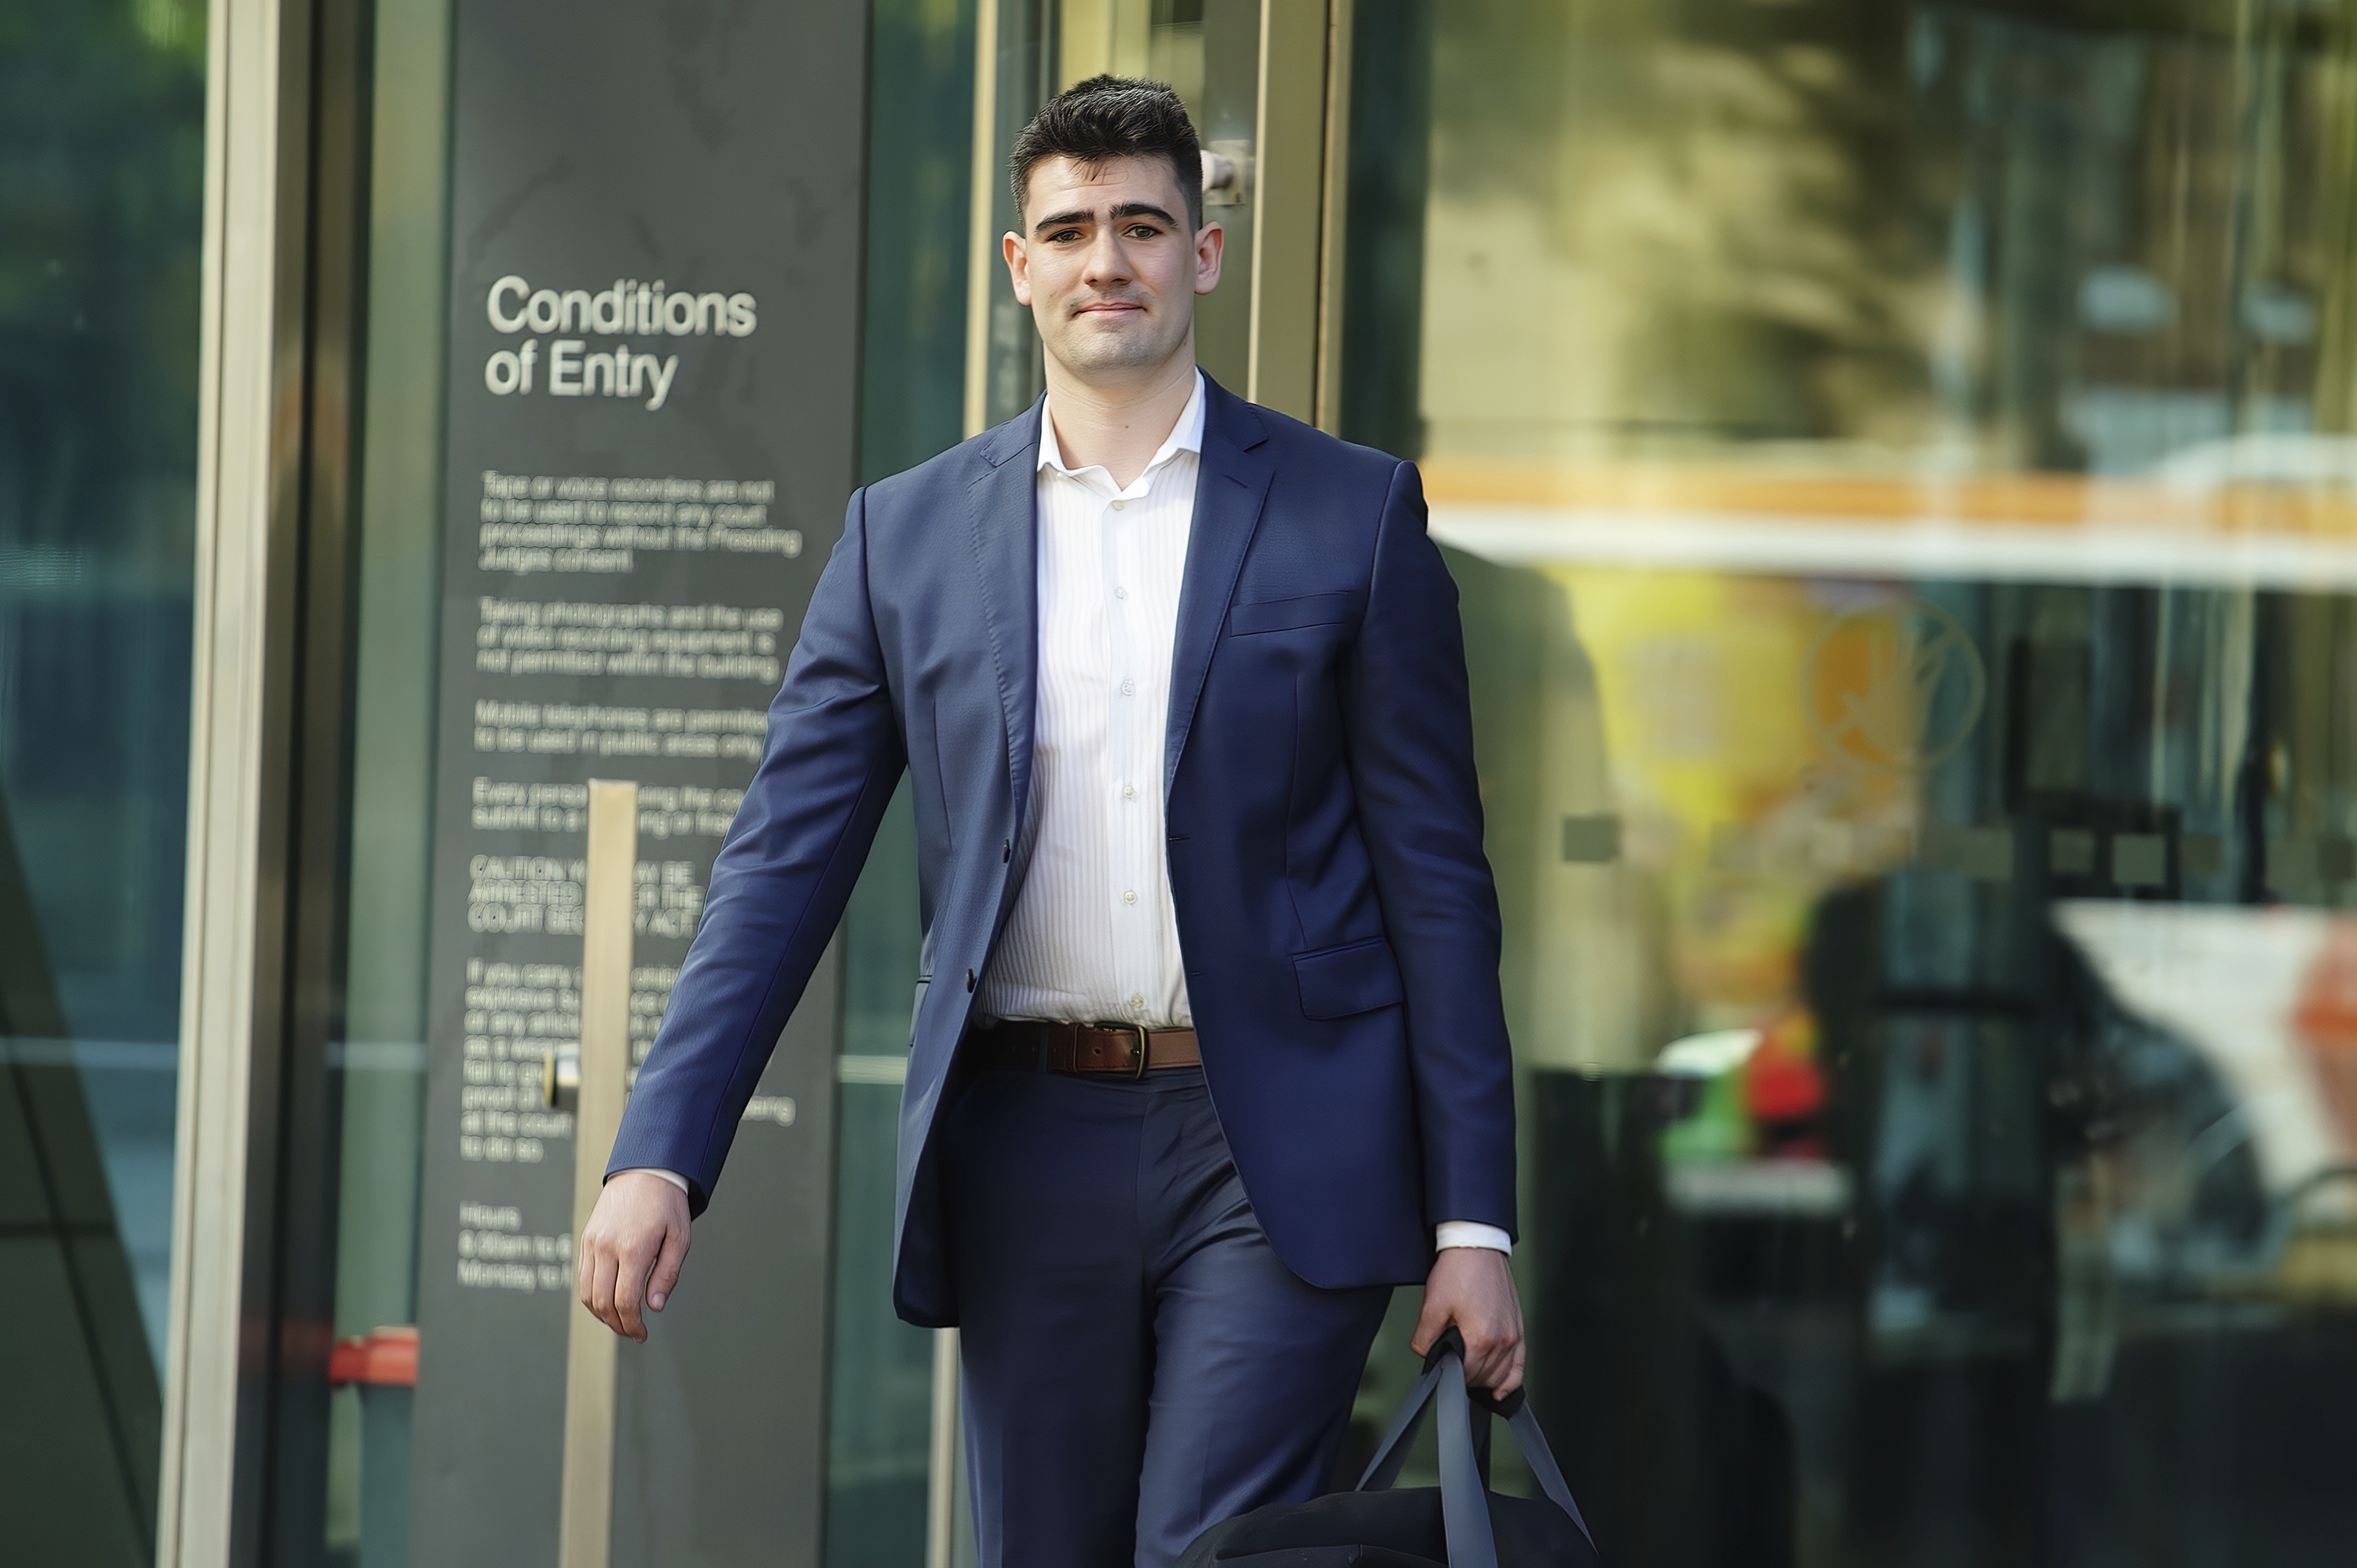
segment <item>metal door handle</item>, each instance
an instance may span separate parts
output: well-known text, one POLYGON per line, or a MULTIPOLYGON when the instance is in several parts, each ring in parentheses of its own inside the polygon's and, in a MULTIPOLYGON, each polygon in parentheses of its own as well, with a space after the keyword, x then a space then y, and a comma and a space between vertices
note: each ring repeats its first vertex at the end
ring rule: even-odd
MULTIPOLYGON (((580 991, 579 1048, 573 1053, 576 1249, 597 1200, 625 1104, 630 1061, 629 1011, 637 841, 637 787, 633 782, 590 781, 584 898, 584 963, 580 991)), ((559 1547, 559 1568, 609 1568, 618 1363, 617 1337, 585 1309, 571 1314, 568 1338, 559 1547)), ((562 1053, 552 1052, 544 1080, 550 1094, 562 1092, 562 1053)))
POLYGON ((577 1047, 558 1047, 544 1055, 542 1095, 544 1105, 551 1110, 570 1112, 577 1110, 580 1076, 580 1053, 577 1047))

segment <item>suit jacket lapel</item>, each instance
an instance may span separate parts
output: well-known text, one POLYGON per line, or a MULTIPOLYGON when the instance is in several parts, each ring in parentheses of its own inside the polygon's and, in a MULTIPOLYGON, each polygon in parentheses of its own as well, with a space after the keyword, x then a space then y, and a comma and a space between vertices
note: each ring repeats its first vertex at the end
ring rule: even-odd
POLYGON ((1042 399, 1030 412, 1001 427, 983 449, 981 468, 971 482, 972 540, 1008 745, 1008 764, 1017 837, 1021 839, 1032 766, 1038 650, 1038 587, 1037 458, 1042 399))
POLYGON ((1264 508, 1274 465, 1261 449, 1267 436, 1251 406, 1206 377, 1205 425, 1198 486, 1178 616, 1166 743, 1164 789, 1168 799, 1243 562, 1264 508))

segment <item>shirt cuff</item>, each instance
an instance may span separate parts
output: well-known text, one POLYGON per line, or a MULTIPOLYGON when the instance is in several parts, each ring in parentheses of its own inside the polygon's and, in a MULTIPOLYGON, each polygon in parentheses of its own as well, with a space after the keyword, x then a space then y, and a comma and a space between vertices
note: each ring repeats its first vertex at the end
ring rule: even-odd
POLYGON ((1469 1248, 1491 1250, 1511 1254, 1512 1246, 1512 1238, 1504 1230, 1491 1225, 1467 1221, 1444 1221, 1436 1226, 1435 1251, 1455 1248, 1469 1248))
MULTIPOLYGON (((662 1167, 627 1167, 628 1170, 654 1175, 669 1182, 685 1194, 691 1189, 687 1178, 680 1174, 662 1167)), ((612 1174, 625 1174, 623 1171, 612 1174)))

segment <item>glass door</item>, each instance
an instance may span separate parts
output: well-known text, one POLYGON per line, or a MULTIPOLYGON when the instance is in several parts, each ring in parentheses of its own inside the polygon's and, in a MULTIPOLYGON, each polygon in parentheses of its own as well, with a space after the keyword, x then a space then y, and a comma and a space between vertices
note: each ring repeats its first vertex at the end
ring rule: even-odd
MULTIPOLYGON (((683 32, 624 6, 597 27, 467 0, 384 0, 366 65, 365 295, 349 345, 361 374, 337 828, 319 861, 337 913, 322 944, 318 1257, 307 1261, 331 1320, 316 1382, 291 1384, 287 1431, 314 1421, 325 1442, 289 1447, 276 1538, 293 1561, 550 1563, 581 1495, 568 1422, 578 1410, 575 1103, 547 1088, 589 1068, 587 789, 594 779, 638 786, 627 1037, 633 1060, 651 1040, 807 595, 853 487, 915 464, 1038 396, 1037 341, 998 262, 1006 145, 1048 91, 1101 69, 1159 72, 1178 81, 1226 168, 1211 209, 1231 230, 1228 281, 1205 313, 1204 361, 1222 379, 1307 416, 1314 411, 1330 23, 1325 5, 1057 6, 878 0, 870 16, 802 12, 683 32), (621 113, 576 82, 630 78, 654 61, 679 88, 621 113), (1307 286, 1307 312, 1270 303, 1307 286)), ((861 1563, 967 1558, 952 1391, 934 1337, 899 1323, 888 1304, 893 1153, 918 942, 913 840, 905 800, 890 810, 838 939, 737 1133, 726 1194, 699 1223, 691 1275, 651 1341, 614 1361, 608 1560, 861 1563)))
MULTIPOLYGON (((354 48, 363 117, 350 191, 365 287, 343 340, 326 321, 313 348, 356 365, 357 458, 341 575, 311 589, 349 607, 312 624, 350 675, 334 692, 333 828, 306 834, 302 881, 323 891, 307 979, 320 1038, 296 1043, 297 1103, 282 1180, 290 1207, 323 1206, 317 1227, 289 1239, 290 1295, 315 1289, 325 1316, 283 1377, 270 1554, 290 1562, 547 1563, 589 1537, 602 1563, 819 1562, 826 1530, 841 964, 823 965, 735 1135, 728 1192, 698 1224, 696 1268, 647 1347, 620 1347, 576 1305, 571 1241, 606 1151, 581 1137, 569 1084, 604 1061, 625 1079, 650 1045, 699 914, 712 857, 759 755, 767 705, 867 451, 905 446, 942 389, 921 349, 923 253, 955 188, 895 210, 867 289, 869 21, 859 8, 767 12, 698 29, 624 5, 608 16, 456 0, 384 0, 354 48), (890 295, 907 326, 862 375, 862 298, 890 295), (590 842, 593 785, 634 789, 619 837, 590 842), (619 941, 624 972, 584 972, 586 943, 619 941), (589 897, 610 863, 621 895, 603 927, 589 897)), ((880 16, 970 80, 970 44, 917 6, 880 16)), ((904 175, 938 150, 914 137, 879 150, 904 175)))

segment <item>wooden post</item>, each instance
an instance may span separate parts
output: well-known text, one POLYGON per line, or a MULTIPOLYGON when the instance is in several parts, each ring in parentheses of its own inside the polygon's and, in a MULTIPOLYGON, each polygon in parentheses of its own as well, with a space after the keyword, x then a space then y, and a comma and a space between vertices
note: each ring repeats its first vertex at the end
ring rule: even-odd
MULTIPOLYGON (((634 931, 637 794, 636 783, 591 780, 589 788, 577 1108, 576 1112, 574 1234, 576 1249, 597 1200, 624 1108, 630 1064, 629 1009, 634 931)), ((618 1338, 584 1308, 569 1315, 559 1552, 560 1568, 609 1568, 618 1338)))

